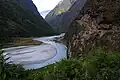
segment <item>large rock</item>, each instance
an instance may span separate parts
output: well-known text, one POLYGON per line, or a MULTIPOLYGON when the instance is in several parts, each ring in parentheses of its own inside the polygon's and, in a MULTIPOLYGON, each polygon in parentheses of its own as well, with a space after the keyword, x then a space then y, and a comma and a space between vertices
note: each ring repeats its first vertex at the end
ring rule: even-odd
POLYGON ((120 22, 118 15, 119 15, 120 7, 120 1, 118 0, 110 1, 112 0, 87 0, 86 4, 85 5, 82 10, 76 18, 77 19, 73 20, 70 26, 68 31, 65 36, 66 41, 67 39, 67 43, 68 49, 69 57, 79 57, 83 55, 88 53, 89 51, 98 46, 100 46, 107 50, 120 50, 120 28, 118 23, 120 22))

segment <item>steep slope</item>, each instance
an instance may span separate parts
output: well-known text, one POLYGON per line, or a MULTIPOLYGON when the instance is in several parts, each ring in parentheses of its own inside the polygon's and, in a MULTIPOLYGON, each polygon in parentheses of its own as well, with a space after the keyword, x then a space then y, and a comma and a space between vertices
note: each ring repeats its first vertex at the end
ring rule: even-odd
POLYGON ((38 11, 36 6, 34 5, 32 0, 16 0, 20 3, 18 4, 21 4, 27 9, 37 15, 40 15, 38 11))
MULTIPOLYGON (((0 0, 0 39, 1 41, 4 37, 8 37, 23 36, 21 37, 30 36, 40 36, 49 35, 53 34, 53 30, 52 29, 43 19, 40 15, 35 15, 36 13, 35 14, 27 9, 24 5, 23 7, 23 4, 21 4, 16 0, 0 0)), ((25 1, 27 0, 23 0, 25 1)), ((33 4, 32 2, 31 4, 33 4)))
POLYGON ((46 17, 46 19, 49 19, 51 17, 56 16, 65 12, 68 11, 69 8, 73 5, 76 0, 61 0, 58 4, 46 17))
MULTIPOLYGON (((64 18, 68 18, 73 16, 73 15, 68 13, 71 12, 69 10, 73 4, 74 4, 76 0, 61 0, 57 6, 47 15, 45 19, 52 27, 58 31, 62 32, 66 31, 66 27, 68 26, 64 26, 64 24, 63 22, 65 21, 64 18)), ((78 9, 78 7, 75 8, 78 9)), ((67 24, 69 23, 65 23, 66 24, 67 24)))
POLYGON ((107 50, 120 50, 120 16, 119 18, 120 12, 120 1, 118 0, 87 0, 87 1, 81 11, 80 11, 78 16, 72 22, 69 28, 67 33, 66 34, 65 38, 67 42, 69 57, 79 57, 83 55, 85 55, 94 48, 100 46, 107 50))

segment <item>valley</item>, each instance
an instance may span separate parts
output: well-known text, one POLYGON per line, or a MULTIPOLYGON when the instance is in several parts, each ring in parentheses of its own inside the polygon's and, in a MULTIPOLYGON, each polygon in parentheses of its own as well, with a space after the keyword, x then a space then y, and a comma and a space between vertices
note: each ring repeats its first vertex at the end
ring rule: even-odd
POLYGON ((0 0, 0 80, 119 80, 120 78, 120 5, 120 0, 61 0, 56 3, 56 0, 43 0, 37 0, 33 3, 34 0, 0 0), (53 10, 52 6, 56 6, 53 10), (42 3, 40 6, 38 2, 42 3))

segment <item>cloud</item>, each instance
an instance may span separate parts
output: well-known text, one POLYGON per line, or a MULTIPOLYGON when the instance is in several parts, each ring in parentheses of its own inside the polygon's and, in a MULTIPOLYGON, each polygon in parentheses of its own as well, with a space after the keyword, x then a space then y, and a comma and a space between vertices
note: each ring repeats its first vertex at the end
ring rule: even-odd
POLYGON ((50 10, 54 9, 54 8, 59 2, 60 1, 62 0, 33 0, 34 3, 37 7, 39 12, 44 12, 42 11, 50 10))

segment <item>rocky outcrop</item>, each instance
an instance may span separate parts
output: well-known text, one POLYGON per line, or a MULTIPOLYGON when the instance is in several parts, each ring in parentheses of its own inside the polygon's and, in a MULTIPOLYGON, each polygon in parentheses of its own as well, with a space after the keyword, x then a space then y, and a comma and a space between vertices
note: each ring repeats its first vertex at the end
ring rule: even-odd
POLYGON ((94 48, 98 46, 100 46, 107 50, 120 50, 120 28, 118 23, 120 22, 119 17, 117 17, 119 13, 120 7, 117 5, 120 5, 120 1, 118 0, 98 0, 87 0, 86 4, 85 5, 76 18, 71 24, 67 33, 66 34, 65 39, 67 40, 67 44, 68 48, 69 57, 79 57, 85 54, 86 54, 94 48))

